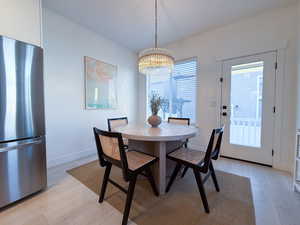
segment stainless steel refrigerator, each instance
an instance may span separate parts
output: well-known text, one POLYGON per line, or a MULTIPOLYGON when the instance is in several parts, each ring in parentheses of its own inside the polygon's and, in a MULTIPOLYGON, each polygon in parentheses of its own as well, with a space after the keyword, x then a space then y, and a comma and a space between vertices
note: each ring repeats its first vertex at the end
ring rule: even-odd
POLYGON ((5 37, 0 36, 0 208, 45 188, 47 184, 45 134, 44 104, 43 71, 43 50, 39 47, 5 37))

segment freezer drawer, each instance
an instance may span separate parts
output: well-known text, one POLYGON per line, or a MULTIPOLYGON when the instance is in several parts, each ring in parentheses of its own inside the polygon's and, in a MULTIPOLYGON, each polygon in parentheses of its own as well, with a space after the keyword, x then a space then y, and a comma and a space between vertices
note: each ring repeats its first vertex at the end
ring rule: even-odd
POLYGON ((0 208, 29 195, 47 187, 46 157, 45 137, 42 137, 20 141, 0 144, 0 208))

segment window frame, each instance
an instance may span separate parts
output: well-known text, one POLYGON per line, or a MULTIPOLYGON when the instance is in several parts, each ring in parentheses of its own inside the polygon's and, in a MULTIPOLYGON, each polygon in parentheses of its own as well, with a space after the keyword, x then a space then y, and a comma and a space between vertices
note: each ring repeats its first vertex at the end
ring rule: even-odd
MULTIPOLYGON (((199 83, 198 84, 199 78, 198 76, 199 72, 199 68, 198 57, 194 56, 194 57, 185 58, 183 59, 175 60, 174 65, 174 66, 177 64, 182 64, 186 62, 196 61, 196 67, 195 72, 196 70, 195 77, 195 99, 194 116, 194 122, 191 118, 191 125, 196 125, 198 120, 198 113, 197 115, 198 110, 197 105, 198 107, 198 101, 199 83)), ((148 117, 149 107, 149 101, 150 81, 149 77, 147 75, 146 80, 146 120, 148 117)), ((173 72, 170 77, 170 81, 171 80, 173 76, 173 72)), ((167 122, 167 117, 166 119, 162 121, 165 122, 167 122)))

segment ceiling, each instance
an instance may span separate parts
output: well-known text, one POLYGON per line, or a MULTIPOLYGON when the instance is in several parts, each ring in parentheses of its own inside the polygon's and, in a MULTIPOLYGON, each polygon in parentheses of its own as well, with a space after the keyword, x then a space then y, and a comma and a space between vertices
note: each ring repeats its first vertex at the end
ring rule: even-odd
MULTIPOLYGON (((44 7, 51 9, 64 16, 69 18, 78 23, 132 50, 137 51, 143 48, 153 47, 154 41, 154 0, 43 0, 44 7)), ((160 46, 206 30, 236 21, 242 18, 251 16, 268 9, 281 7, 296 1, 294 0, 158 0, 158 19, 159 23, 158 40, 160 46)))

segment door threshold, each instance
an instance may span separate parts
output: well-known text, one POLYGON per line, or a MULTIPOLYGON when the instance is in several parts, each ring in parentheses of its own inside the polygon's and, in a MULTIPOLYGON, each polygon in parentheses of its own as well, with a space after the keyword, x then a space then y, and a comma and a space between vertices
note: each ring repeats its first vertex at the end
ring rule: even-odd
POLYGON ((234 160, 245 162, 249 163, 263 166, 272 168, 274 166, 271 165, 260 163, 246 160, 240 159, 235 158, 222 155, 220 155, 220 157, 234 160))

